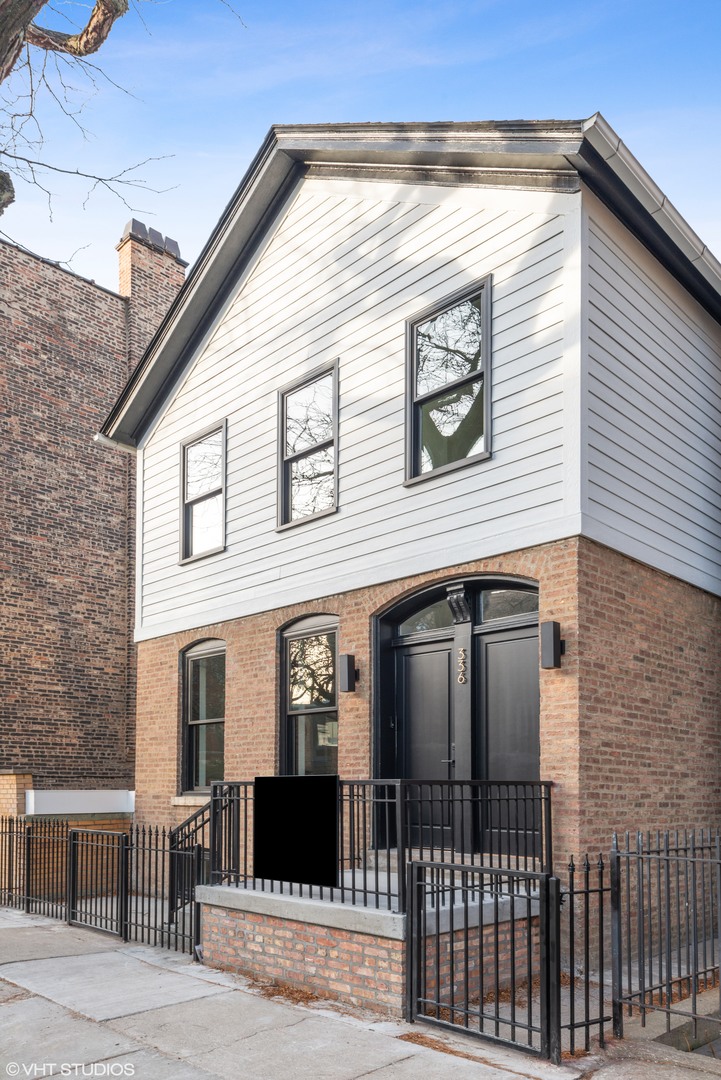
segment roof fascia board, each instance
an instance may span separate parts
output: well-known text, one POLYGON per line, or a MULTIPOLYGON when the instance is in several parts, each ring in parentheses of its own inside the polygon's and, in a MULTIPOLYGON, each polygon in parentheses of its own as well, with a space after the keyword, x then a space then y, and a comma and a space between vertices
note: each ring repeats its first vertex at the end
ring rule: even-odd
POLYGON ((569 155, 569 160, 590 189, 629 229, 717 321, 721 322, 721 265, 670 202, 604 119, 598 114, 584 124, 584 139, 577 154, 569 155))

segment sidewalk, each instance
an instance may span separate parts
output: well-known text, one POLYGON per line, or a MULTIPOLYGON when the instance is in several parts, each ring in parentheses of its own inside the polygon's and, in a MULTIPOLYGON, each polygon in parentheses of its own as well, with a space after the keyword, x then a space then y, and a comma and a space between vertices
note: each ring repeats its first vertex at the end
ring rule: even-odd
POLYGON ((571 1080, 592 1074, 605 1080, 690 1080, 695 1076, 721 1075, 716 1062, 671 1063, 655 1053, 641 1061, 615 1057, 631 1048, 618 1046, 611 1056, 585 1058, 557 1067, 526 1055, 424 1025, 385 1021, 315 1001, 299 1004, 266 996, 261 987, 238 976, 217 972, 164 949, 124 944, 111 936, 0 908, 0 1076, 133 1076, 141 1080, 206 1080, 210 1077, 246 1080, 355 1080, 364 1076, 380 1080, 571 1080))

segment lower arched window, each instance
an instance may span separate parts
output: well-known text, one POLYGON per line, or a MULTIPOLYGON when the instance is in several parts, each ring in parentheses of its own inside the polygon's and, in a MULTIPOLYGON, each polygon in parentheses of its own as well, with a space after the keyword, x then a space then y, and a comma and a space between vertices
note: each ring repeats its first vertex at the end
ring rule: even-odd
POLYGON ((224 779, 225 666, 225 641, 211 640, 195 646, 186 652, 184 658, 184 722, 185 742, 184 765, 184 790, 209 790, 211 782, 224 779))
POLYGON ((283 665, 281 755, 281 769, 286 774, 295 775, 333 774, 337 772, 338 758, 337 661, 337 619, 329 616, 313 616, 295 623, 283 633, 283 665))

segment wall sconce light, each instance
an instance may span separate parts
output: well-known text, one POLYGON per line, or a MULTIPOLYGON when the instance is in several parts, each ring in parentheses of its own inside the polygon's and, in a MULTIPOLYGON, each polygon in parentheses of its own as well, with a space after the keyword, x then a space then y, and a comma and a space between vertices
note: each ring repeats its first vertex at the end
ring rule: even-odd
POLYGON ((355 665, 355 657, 351 654, 341 654, 338 659, 339 665, 339 690, 342 692, 354 692, 356 688, 356 683, 359 678, 359 671, 355 665))
POLYGON ((561 667, 561 656, 565 654, 565 641, 560 638, 560 623, 553 621, 549 621, 540 624, 541 646, 541 667, 547 669, 561 667))

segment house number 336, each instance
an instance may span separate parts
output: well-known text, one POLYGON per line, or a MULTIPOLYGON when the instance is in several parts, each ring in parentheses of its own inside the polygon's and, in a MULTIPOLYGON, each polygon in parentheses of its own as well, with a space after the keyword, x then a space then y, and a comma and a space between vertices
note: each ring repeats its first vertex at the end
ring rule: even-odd
POLYGON ((458 649, 457 666, 457 682, 460 684, 467 684, 467 651, 463 648, 458 649))

